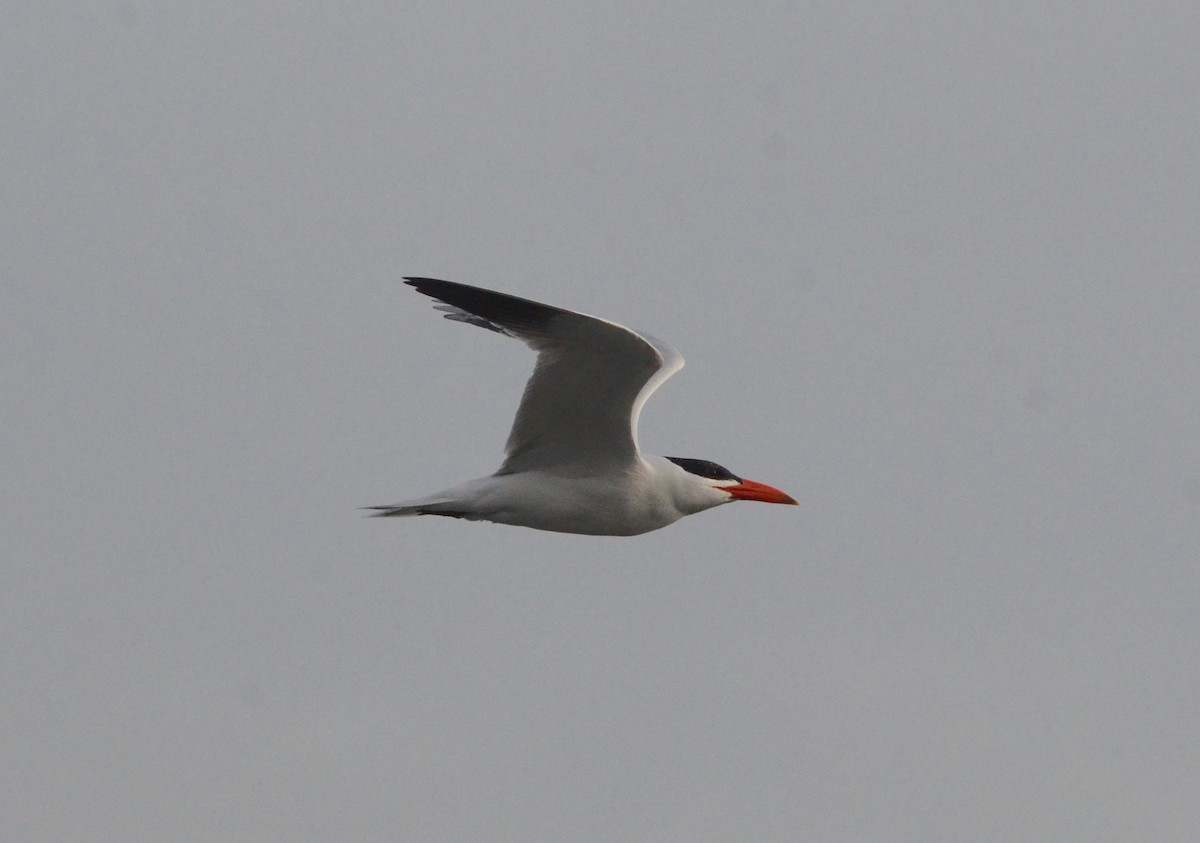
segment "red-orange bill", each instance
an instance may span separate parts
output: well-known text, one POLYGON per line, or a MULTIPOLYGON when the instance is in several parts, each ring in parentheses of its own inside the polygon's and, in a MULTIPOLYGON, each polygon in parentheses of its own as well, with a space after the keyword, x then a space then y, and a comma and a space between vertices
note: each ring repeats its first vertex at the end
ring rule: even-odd
POLYGON ((750 480, 743 480, 738 485, 721 487, 723 491, 729 492, 737 500, 750 500, 771 503, 793 505, 798 505, 797 501, 785 493, 773 487, 750 480))

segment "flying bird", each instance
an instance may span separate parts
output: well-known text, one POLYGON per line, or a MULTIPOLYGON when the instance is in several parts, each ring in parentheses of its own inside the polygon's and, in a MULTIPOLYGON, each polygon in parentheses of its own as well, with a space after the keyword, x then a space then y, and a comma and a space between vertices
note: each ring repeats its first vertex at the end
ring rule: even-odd
POLYGON ((681 355, 666 343, 603 319, 464 284, 409 276, 405 282, 434 300, 447 319, 479 326, 522 341, 538 353, 535 368, 527 383, 505 448, 506 458, 497 472, 428 496, 391 505, 371 507, 378 516, 437 515, 577 534, 628 536, 663 528, 685 516, 737 500, 796 505, 796 500, 776 488, 740 477, 709 460, 642 455, 637 444, 638 415, 649 396, 685 363, 681 355))

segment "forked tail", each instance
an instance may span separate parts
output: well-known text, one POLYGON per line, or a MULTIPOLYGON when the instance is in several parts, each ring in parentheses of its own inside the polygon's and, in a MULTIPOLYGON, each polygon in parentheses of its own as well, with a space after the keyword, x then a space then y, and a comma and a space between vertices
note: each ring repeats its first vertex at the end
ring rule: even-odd
POLYGON ((370 517, 395 517, 425 515, 438 515, 450 517, 461 518, 467 514, 460 504, 450 499, 438 497, 428 498, 391 505, 364 507, 373 511, 370 517))

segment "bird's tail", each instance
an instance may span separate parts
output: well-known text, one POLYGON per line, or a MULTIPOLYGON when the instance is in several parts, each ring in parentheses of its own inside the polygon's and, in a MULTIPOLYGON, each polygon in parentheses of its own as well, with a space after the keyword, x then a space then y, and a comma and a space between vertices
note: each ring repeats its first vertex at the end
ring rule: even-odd
POLYGON ((425 515, 439 515, 460 518, 467 514, 461 504, 450 498, 439 496, 433 496, 391 505, 364 507, 375 512, 370 513, 372 517, 395 517, 425 515))

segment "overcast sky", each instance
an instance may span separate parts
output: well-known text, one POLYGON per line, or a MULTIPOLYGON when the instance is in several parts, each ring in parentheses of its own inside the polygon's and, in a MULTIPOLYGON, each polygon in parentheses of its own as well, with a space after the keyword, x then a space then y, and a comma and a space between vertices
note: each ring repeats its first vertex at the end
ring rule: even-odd
POLYGON ((518 4, 131 3, 16 3, 0 32, 0 272, 0 670, 0 815, 9 841, 1110 841, 1195 839, 1200 813, 1200 16, 1182 2, 518 4), (710 459, 797 496, 801 509, 736 503, 637 538, 580 537, 445 519, 366 520, 357 507, 414 497, 495 470, 532 354, 518 342, 443 320, 400 276, 447 277, 602 316, 665 338, 689 360, 641 414, 647 452, 710 459))

